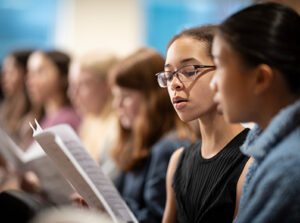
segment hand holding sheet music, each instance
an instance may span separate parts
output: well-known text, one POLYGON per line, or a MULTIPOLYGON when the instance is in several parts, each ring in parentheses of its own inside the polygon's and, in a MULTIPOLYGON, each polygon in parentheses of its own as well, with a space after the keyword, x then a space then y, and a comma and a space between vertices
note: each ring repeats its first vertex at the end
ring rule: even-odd
POLYGON ((104 174, 99 166, 89 154, 84 147, 76 134, 70 126, 65 124, 55 126, 42 130, 36 121, 37 129, 33 128, 34 132, 33 136, 47 154, 54 162, 64 175, 78 192, 83 197, 90 207, 99 209, 104 207, 104 208, 116 223, 119 222, 129 222, 136 223, 138 222, 126 204, 109 178, 104 174))
MULTIPOLYGON (((69 196, 73 191, 69 184, 60 173, 49 157, 47 157, 45 153, 38 143, 34 142, 27 151, 23 151, 8 135, 0 126, 0 156, 2 156, 6 162, 13 171, 13 173, 7 173, 10 175, 15 174, 15 177, 20 179, 17 181, 22 181, 22 186, 27 185, 26 178, 27 171, 31 171, 38 177, 40 188, 43 192, 48 200, 57 204, 65 204, 69 202, 69 196)), ((32 186, 28 184, 28 189, 32 186)), ((1 183, 6 184, 6 181, 1 183)))

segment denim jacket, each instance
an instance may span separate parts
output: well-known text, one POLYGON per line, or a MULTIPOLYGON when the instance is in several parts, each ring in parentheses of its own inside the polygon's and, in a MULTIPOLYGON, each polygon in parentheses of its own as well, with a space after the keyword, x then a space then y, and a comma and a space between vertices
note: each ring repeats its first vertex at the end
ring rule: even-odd
POLYGON ((173 131, 163 137, 151 148, 151 152, 148 158, 141 167, 131 171, 121 173, 115 184, 121 195, 140 223, 159 223, 161 222, 164 210, 166 198, 166 176, 169 160, 173 152, 178 148, 189 145, 188 140, 179 140, 176 135, 176 131, 173 131))
POLYGON ((279 112, 272 120, 267 128, 263 132, 257 125, 250 132, 244 144, 241 148, 242 152, 247 155, 253 157, 255 161, 251 165, 247 174, 243 188, 238 214, 235 223, 267 223, 300 222, 300 99, 293 104, 286 107, 279 112))

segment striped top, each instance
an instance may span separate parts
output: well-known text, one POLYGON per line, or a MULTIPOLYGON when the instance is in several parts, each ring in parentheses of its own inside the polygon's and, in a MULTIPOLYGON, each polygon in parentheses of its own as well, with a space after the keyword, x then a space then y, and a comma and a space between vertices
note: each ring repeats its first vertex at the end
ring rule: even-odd
POLYGON ((249 157, 244 156, 240 151, 239 148, 243 143, 248 133, 249 129, 245 129, 234 138, 217 154, 214 157, 207 159, 202 158, 201 151, 201 140, 186 148, 182 153, 175 172, 172 185, 174 189, 176 201, 178 222, 183 223, 199 223, 210 222, 208 223, 220 222, 224 223, 233 221, 236 199, 236 189, 238 180, 249 157))

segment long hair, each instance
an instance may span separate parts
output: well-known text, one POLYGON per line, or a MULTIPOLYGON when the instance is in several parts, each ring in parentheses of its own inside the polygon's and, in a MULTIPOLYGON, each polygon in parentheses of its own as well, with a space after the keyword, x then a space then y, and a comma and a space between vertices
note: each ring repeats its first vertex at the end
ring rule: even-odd
MULTIPOLYGON (((116 64, 118 60, 116 56, 112 54, 106 53, 95 52, 91 52, 78 60, 78 62, 80 65, 81 70, 82 70, 91 74, 101 80, 105 82, 108 87, 109 83, 108 77, 109 71, 115 64, 116 64)), ((103 108, 101 112, 101 116, 104 118, 110 115, 113 109, 112 108, 112 97, 111 93, 110 88, 108 88, 109 90, 106 96, 101 100, 104 100, 104 103, 103 108)))
POLYGON ((300 37, 300 17, 298 13, 287 6, 275 3, 264 3, 248 7, 234 14, 221 23, 218 34, 227 42, 228 42, 233 49, 237 51, 242 58, 245 64, 251 66, 256 66, 260 64, 266 64, 275 69, 283 76, 291 92, 296 95, 300 95, 300 68, 299 64, 300 58, 300 47, 299 43, 300 37))
MULTIPOLYGON (((25 88, 25 81, 27 72, 27 68, 26 66, 28 58, 32 51, 30 50, 17 50, 19 51, 14 51, 10 53, 6 58, 13 60, 14 64, 18 71, 21 84, 17 90, 16 88, 13 95, 9 96, 5 96, 4 99, 1 110, 1 121, 5 128, 7 132, 13 136, 18 137, 18 132, 23 118, 30 108, 30 103, 25 88)), ((14 139, 18 140, 17 138, 14 139)))
POLYGON ((45 52, 41 51, 40 53, 47 57, 56 67, 59 73, 59 75, 61 79, 60 83, 61 87, 62 96, 64 101, 64 105, 70 105, 70 100, 67 94, 68 86, 68 75, 70 62, 70 58, 69 55, 63 52, 55 50, 51 50, 53 51, 47 51, 45 52))
POLYGON ((124 171, 129 171, 142 164, 144 160, 148 157, 151 147, 166 133, 177 127, 184 125, 178 118, 176 113, 172 106, 170 99, 166 90, 159 87, 154 75, 164 69, 164 59, 159 53, 152 49, 146 48, 142 48, 121 61, 113 68, 110 75, 112 84, 122 87, 137 90, 143 94, 145 99, 142 103, 142 108, 141 108, 135 124, 131 130, 126 130, 119 123, 119 135, 116 144, 112 150, 112 156, 121 170, 124 171))

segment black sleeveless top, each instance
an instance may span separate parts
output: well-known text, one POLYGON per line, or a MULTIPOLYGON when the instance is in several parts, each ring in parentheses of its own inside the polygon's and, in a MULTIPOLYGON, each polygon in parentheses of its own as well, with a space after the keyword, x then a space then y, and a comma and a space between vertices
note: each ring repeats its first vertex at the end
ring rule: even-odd
POLYGON ((238 180, 245 165, 249 158, 244 155, 240 152, 239 148, 243 143, 248 133, 249 129, 245 129, 234 138, 217 154, 213 157, 208 159, 201 158, 201 140, 184 149, 179 159, 176 171, 173 180, 173 186, 175 193, 177 212, 177 218, 179 223, 221 223, 232 222, 235 208, 236 198, 236 189, 238 180))

